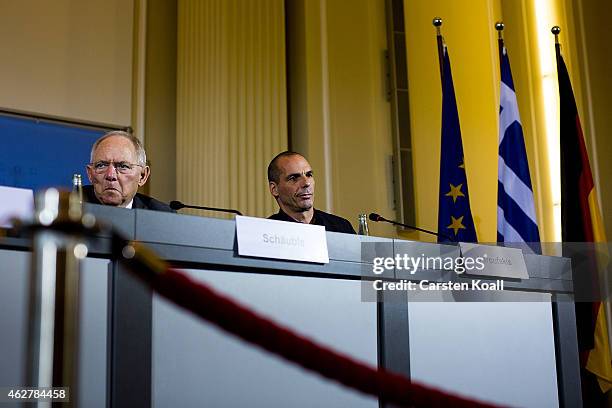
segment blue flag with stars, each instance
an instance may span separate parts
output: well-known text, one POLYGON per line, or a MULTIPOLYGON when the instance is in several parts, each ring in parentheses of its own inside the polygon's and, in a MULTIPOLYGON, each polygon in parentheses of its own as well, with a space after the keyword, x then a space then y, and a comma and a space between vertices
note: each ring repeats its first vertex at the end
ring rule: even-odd
POLYGON ((451 71, 449 56, 445 45, 443 49, 442 78, 442 90, 443 96, 442 113, 440 177, 438 223, 438 242, 460 241, 465 242, 477 242, 477 237, 470 207, 468 186, 464 162, 464 157, 460 126, 451 71))

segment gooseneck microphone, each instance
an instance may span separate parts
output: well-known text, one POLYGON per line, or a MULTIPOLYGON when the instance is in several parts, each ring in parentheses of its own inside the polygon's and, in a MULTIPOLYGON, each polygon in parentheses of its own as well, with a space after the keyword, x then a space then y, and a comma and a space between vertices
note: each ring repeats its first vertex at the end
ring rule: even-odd
POLYGON ((372 221, 377 222, 386 222, 395 225, 400 226, 429 234, 437 237, 446 239, 451 242, 455 243, 457 241, 451 237, 445 234, 436 233, 436 232, 409 225, 386 219, 380 215, 375 213, 370 213, 368 218, 372 221))
POLYGON ((179 201, 174 200, 169 203, 170 208, 174 210, 179 210, 183 208, 187 208, 205 210, 211 211, 231 213, 242 216, 243 214, 239 211, 234 209, 230 209, 211 207, 200 206, 188 205, 183 203, 179 201))

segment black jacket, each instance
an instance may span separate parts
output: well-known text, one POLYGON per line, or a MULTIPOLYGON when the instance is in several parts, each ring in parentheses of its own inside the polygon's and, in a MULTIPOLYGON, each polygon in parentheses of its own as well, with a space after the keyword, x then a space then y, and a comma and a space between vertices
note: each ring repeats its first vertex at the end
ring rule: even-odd
MULTIPOLYGON (((353 234, 357 234, 349 221, 341 217, 315 209, 311 224, 323 226, 325 227, 326 231, 353 234)), ((278 220, 292 222, 299 222, 287 214, 280 208, 279 212, 268 217, 268 219, 278 220)))
MULTIPOLYGON (((166 204, 151 197, 138 193, 134 196, 133 201, 132 208, 139 209, 145 209, 166 212, 175 212, 166 204)), ((95 195, 94 190, 92 185, 83 186, 83 201, 94 204, 101 204, 95 195)))

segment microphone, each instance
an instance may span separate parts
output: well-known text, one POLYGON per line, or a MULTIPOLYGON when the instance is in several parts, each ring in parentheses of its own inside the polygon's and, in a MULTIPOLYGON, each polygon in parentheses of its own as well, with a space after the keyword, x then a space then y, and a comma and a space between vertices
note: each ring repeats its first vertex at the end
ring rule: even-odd
POLYGON ((386 219, 380 215, 375 213, 370 213, 368 218, 372 221, 377 222, 386 222, 395 225, 400 226, 433 235, 439 238, 443 238, 448 240, 448 241, 456 243, 457 241, 449 236, 445 234, 436 233, 436 232, 409 225, 386 219))
POLYGON ((198 206, 188 205, 183 203, 179 201, 174 200, 169 203, 170 208, 174 210, 179 210, 183 208, 199 209, 203 210, 232 213, 241 216, 243 215, 240 211, 232 209, 218 208, 212 207, 198 206))

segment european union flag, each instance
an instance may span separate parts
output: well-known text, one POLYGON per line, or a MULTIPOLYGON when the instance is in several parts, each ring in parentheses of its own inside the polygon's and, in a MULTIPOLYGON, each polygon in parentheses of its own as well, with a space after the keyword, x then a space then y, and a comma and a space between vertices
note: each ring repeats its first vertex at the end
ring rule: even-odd
POLYGON ((443 47, 442 80, 443 101, 442 110, 441 152, 438 223, 438 242, 448 242, 450 236, 454 241, 471 242, 478 242, 470 207, 468 187, 464 161, 464 157, 459 120, 450 65, 450 61, 446 46, 443 47))

